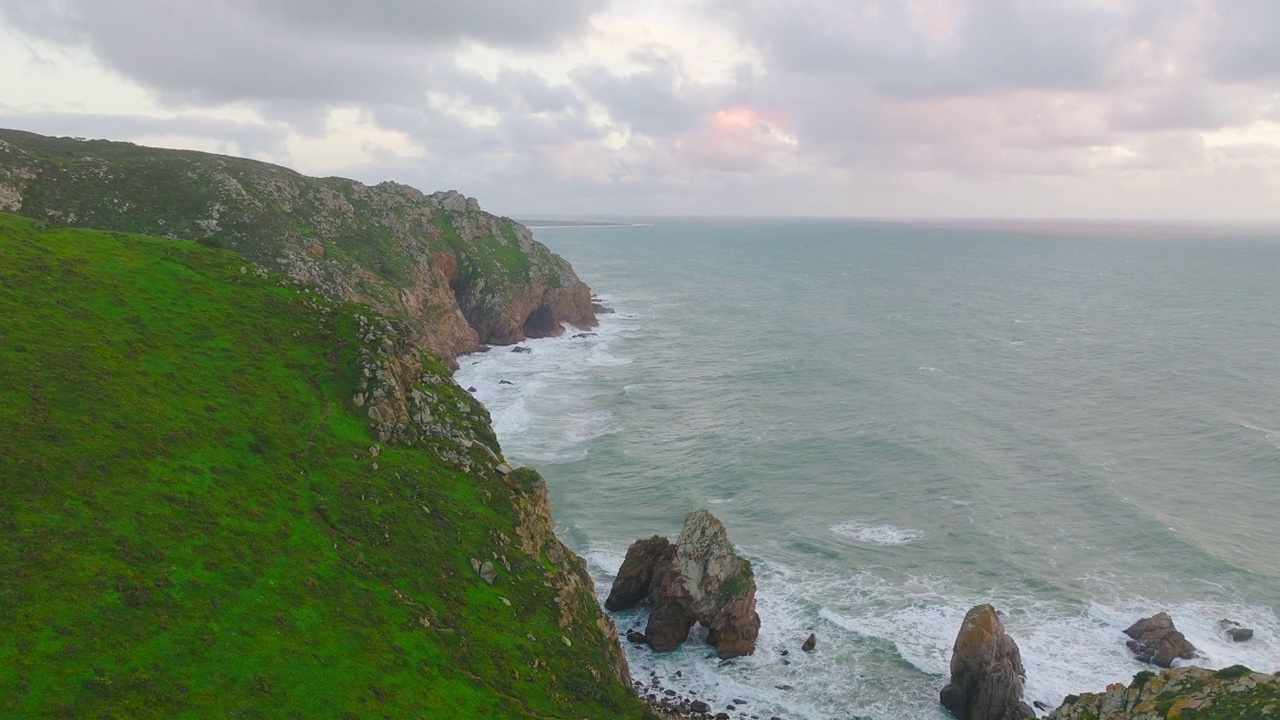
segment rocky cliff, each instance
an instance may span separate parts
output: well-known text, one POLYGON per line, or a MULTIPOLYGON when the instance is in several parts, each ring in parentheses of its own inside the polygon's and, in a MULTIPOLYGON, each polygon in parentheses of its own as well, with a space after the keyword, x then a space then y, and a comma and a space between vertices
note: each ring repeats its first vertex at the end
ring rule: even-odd
POLYGON ((1102 692, 1068 697, 1060 707, 1048 715, 1048 720, 1168 720, 1174 718, 1185 720, 1259 720, 1280 717, 1280 676, 1253 672, 1241 665, 1214 671, 1196 667, 1175 668, 1156 673, 1148 671, 1138 673, 1128 686, 1117 682, 1102 692))
POLYGON ((310 178, 282 167, 244 159, 196 152, 146 148, 127 143, 56 138, 0 129, 0 209, 53 224, 132 232, 191 240, 234 250, 266 268, 280 271, 317 288, 329 298, 370 304, 381 312, 405 320, 415 343, 441 355, 447 362, 482 343, 508 344, 530 337, 559 334, 562 321, 584 328, 595 324, 590 291, 567 263, 535 240, 524 225, 482 211, 478 203, 455 192, 425 193, 391 181, 372 186, 341 178, 310 178))

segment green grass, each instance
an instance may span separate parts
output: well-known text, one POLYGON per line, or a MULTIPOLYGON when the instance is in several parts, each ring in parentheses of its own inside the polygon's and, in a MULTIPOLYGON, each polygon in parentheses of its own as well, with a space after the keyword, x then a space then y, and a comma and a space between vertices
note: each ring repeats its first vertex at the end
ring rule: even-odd
MULTIPOLYGON (((457 472, 426 449, 382 446, 375 460, 366 418, 349 402, 357 387, 356 306, 329 302, 278 276, 261 277, 238 255, 186 242, 74 229, 41 229, 29 220, 0 214, 0 534, 0 717, 595 718, 648 718, 647 712, 622 684, 608 681, 600 631, 576 626, 562 630, 544 563, 499 540, 516 524, 511 500, 531 483, 457 472), (493 587, 479 580, 468 562, 506 556, 493 587)), ((462 392, 450 383, 437 389, 443 395, 462 392)))

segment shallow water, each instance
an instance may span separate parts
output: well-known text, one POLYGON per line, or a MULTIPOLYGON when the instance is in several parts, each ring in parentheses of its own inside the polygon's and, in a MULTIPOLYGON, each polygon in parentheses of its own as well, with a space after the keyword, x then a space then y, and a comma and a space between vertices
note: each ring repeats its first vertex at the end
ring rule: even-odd
MULTIPOLYGON (((658 673, 666 683, 718 703, 743 697, 752 713, 800 718, 942 718, 936 702, 960 619, 973 603, 995 602, 1024 655, 1028 699, 1056 705, 1066 693, 1099 690, 1144 668, 1128 656, 1120 631, 1140 616, 1166 609, 1214 668, 1241 662, 1262 670, 1280 670, 1280 535, 1280 238, 1260 235, 1088 237, 852 222, 792 221, 671 221, 650 226, 536 229, 615 310, 590 337, 529 340, 530 354, 495 351, 462 359, 458 376, 489 408, 508 460, 538 467, 548 479, 561 537, 588 560, 602 595, 631 540, 658 532, 674 537, 685 514, 703 506, 716 514, 757 569, 762 630, 757 653, 721 667, 697 641, 669 655, 629 648, 634 676, 658 673), (1235 645, 1220 637, 1216 622, 1226 616, 1256 629, 1254 641, 1235 645), (795 652, 810 630, 819 636, 816 654, 795 652)), ((623 632, 644 618, 625 612, 615 618, 623 632)))

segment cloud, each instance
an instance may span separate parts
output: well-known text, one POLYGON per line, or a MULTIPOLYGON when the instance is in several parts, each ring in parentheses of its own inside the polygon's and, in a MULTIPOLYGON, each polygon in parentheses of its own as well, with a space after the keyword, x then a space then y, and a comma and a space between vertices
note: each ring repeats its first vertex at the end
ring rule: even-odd
POLYGON ((493 0, 462 3, 433 0, 402 0, 364 4, 330 0, 133 0, 129 2, 0 0, 0 18, 32 36, 70 44, 86 44, 107 66, 177 102, 208 103, 247 101, 284 104, 338 104, 348 102, 389 102, 423 96, 429 69, 467 41, 513 48, 550 48, 583 28, 591 15, 602 7, 598 0, 548 0, 536 3, 509 3, 493 0))

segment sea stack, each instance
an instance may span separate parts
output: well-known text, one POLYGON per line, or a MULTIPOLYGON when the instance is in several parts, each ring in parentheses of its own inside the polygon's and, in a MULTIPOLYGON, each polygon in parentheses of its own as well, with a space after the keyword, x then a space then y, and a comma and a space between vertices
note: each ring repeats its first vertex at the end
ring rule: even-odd
POLYGON ((959 720, 1031 720, 1036 714, 1022 699, 1025 672, 1016 643, 1005 631, 994 607, 985 604, 974 607, 967 613, 956 639, 950 664, 951 682, 940 692, 940 702, 959 720))
POLYGON ((673 650, 685 640, 696 622, 708 628, 708 640, 722 660, 754 652, 760 621, 754 606, 756 587, 750 563, 735 552, 720 521, 707 511, 699 510, 687 516, 680 535, 674 544, 660 536, 638 541, 630 547, 606 602, 610 610, 627 609, 647 599, 652 607, 645 636, 650 647, 659 651, 673 650))

